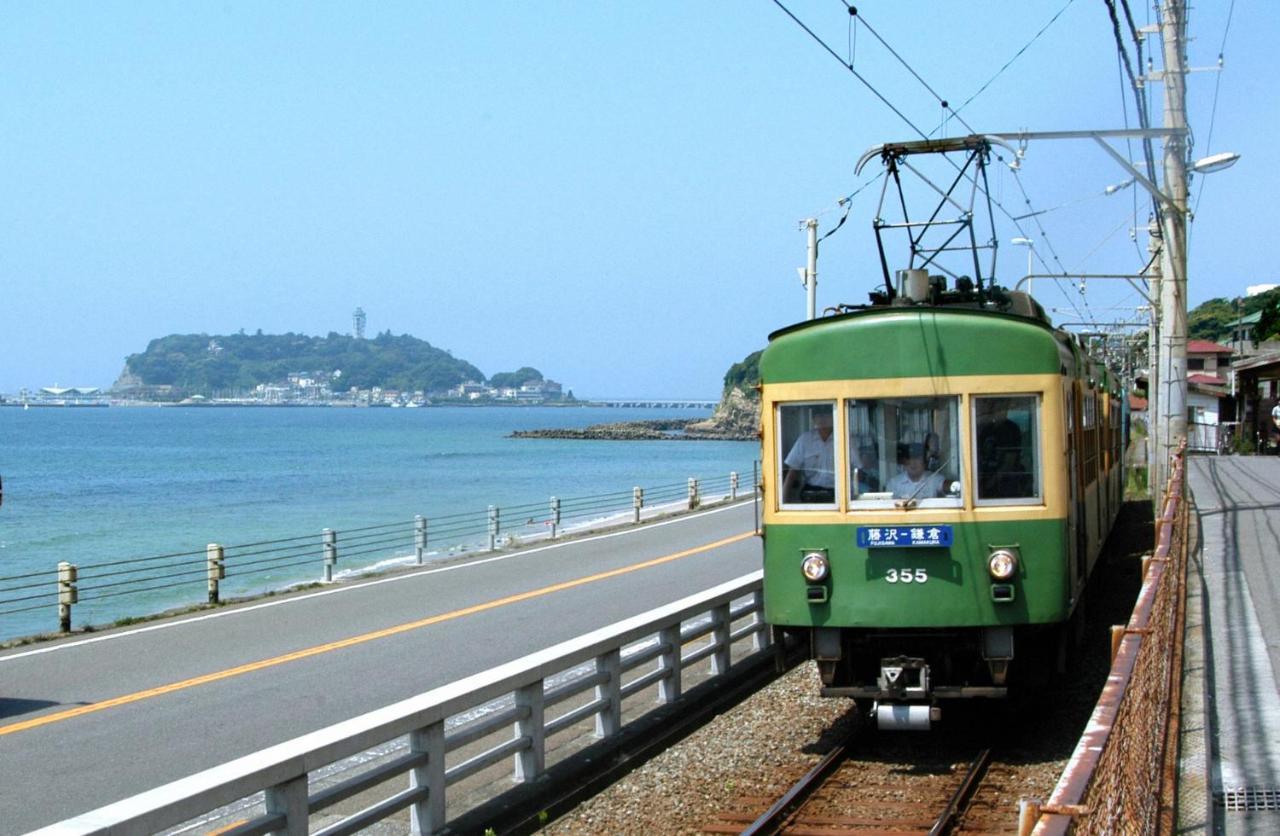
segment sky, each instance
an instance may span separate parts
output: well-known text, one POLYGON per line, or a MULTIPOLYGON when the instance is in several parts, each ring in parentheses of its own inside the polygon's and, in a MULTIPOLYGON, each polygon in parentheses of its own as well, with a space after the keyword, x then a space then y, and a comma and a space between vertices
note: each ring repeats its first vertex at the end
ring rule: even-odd
MULTIPOLYGON (((51 385, 108 387, 149 340, 172 333, 350 333, 356 306, 367 314, 367 333, 411 334, 493 373, 532 365, 583 397, 716 397, 728 366, 765 345, 770 332, 805 318, 803 218, 820 221, 818 306, 862 302, 882 279, 874 233, 882 167, 874 160, 856 177, 854 163, 871 146, 929 135, 1118 129, 1138 125, 1105 3, 1099 0, 951 3, 869 0, 851 17, 842 0, 784 0, 813 37, 771 0, 618 3, 556 2, 74 2, 9 0, 0 29, 0 393, 51 385), (940 97, 960 112, 944 121, 940 97)), ((1225 150, 1242 154, 1236 166, 1191 182, 1190 305, 1275 281, 1269 215, 1280 176, 1263 148, 1278 127, 1272 49, 1280 24, 1269 2, 1196 3, 1189 17, 1188 64, 1196 70, 1186 85, 1195 159, 1225 150)), ((1034 240, 1037 273, 1136 273, 1144 265, 1150 199, 1132 188, 1103 193, 1129 176, 1090 139, 1029 142, 1016 175, 1006 151, 990 167, 997 281, 1011 287, 1026 272, 1028 252, 1014 237, 1034 240)), ((1143 318, 1142 298, 1123 281, 1036 281, 1035 292, 1058 322, 1119 322, 1143 318)), ((889 268, 907 266, 906 244, 886 239, 889 268)), ((1159 82, 1151 84, 1153 120, 1162 119, 1159 82)), ((1149 6, 1133 4, 1138 26, 1153 22, 1149 6)))

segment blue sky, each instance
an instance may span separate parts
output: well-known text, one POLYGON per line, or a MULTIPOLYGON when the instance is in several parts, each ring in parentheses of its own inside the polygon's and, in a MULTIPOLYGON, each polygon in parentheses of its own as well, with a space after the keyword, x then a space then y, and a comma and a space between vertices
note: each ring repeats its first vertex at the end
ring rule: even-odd
MULTIPOLYGON (((764 344, 769 332, 803 317, 805 300, 795 269, 805 261, 800 219, 816 215, 825 234, 844 213, 836 202, 869 179, 854 176, 854 162, 869 146, 918 134, 771 2, 271 3, 13 2, 0 19, 0 392, 49 385, 108 385, 149 339, 171 333, 348 332, 357 305, 367 312, 369 332, 411 333, 474 363, 488 375, 530 364, 584 396, 715 396, 727 366, 764 344)), ((1110 21, 1102 0, 950 3, 858 2, 859 14, 932 89, 956 106, 990 83, 959 115, 978 131, 1102 129, 1137 124, 1120 76, 1110 21)), ((1268 217, 1278 175, 1264 145, 1278 126, 1271 53, 1278 27, 1269 3, 1198 3, 1190 15, 1189 65, 1212 67, 1223 48, 1225 71, 1189 76, 1189 110, 1197 157, 1229 149, 1244 155, 1236 167, 1192 182, 1191 305, 1276 279, 1268 217)), ((1099 148, 1084 140, 1031 144, 1019 176, 1042 225, 1023 228, 1053 272, 1134 272, 1142 265, 1149 200, 1130 189, 1103 198, 1103 189, 1127 177, 1099 148)), ((967 133, 955 120, 943 126, 939 101, 836 0, 793 0, 788 7, 924 132, 967 133)), ((875 185, 854 197, 847 223, 821 246, 819 305, 861 302, 881 277, 871 225, 879 192, 875 185)), ((1059 320, 1132 318, 1141 300, 1121 282, 1037 283, 1036 292, 1059 320)), ((1021 232, 997 219, 999 281, 1010 286, 1025 272, 1027 251, 1006 242, 1021 232)), ((1026 211, 1014 175, 995 165, 991 190, 1014 215, 1026 211)))

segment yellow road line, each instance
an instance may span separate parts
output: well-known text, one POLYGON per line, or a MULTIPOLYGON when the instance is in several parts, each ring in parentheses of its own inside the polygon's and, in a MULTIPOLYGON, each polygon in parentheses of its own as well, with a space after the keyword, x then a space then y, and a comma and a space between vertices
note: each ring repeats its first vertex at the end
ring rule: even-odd
POLYGON ((552 585, 418 620, 273 657, 145 690, 7 725, 0 727, 0 737, 84 715, 211 683, 345 648, 490 610, 660 565, 725 546, 754 536, 754 532, 745 532, 721 540, 628 566, 552 585))

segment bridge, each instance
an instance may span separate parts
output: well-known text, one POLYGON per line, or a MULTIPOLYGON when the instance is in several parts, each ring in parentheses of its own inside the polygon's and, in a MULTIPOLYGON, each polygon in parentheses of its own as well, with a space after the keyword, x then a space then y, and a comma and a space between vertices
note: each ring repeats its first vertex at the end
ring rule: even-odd
POLYGON ((681 399, 605 399, 601 400, 591 400, 589 404, 607 407, 655 408, 672 408, 713 409, 719 402, 715 400, 681 399))

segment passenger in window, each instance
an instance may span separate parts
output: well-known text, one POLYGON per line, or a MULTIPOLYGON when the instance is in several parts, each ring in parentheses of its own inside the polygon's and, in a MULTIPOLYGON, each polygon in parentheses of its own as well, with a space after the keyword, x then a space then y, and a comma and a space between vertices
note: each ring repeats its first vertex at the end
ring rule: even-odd
POLYGON ((936 471, 941 469, 944 461, 941 449, 941 444, 939 436, 936 432, 930 432, 926 435, 924 444, 925 458, 925 467, 930 471, 936 471))
POLYGON ((906 445, 903 471, 888 481, 887 488, 892 491, 894 499, 910 499, 935 498, 943 495, 947 487, 947 480, 938 472, 926 471, 924 445, 917 443, 906 445))
POLYGON ((993 400, 983 404, 986 408, 980 419, 978 438, 978 448, 980 483, 980 495, 984 498, 1003 498, 1027 496, 1030 492, 1030 476, 1022 460, 1022 448, 1021 431, 1015 422, 1007 418, 1007 409, 1001 402, 993 400))
POLYGON ((832 429, 832 416, 830 408, 817 408, 811 414, 811 429, 801 434, 784 459, 784 464, 788 469, 784 480, 783 495, 785 501, 808 503, 833 503, 835 482, 834 459, 834 439, 832 429))
POLYGON ((873 443, 863 443, 858 446, 858 461, 855 472, 856 476, 856 493, 859 494, 880 491, 877 448, 873 443))

